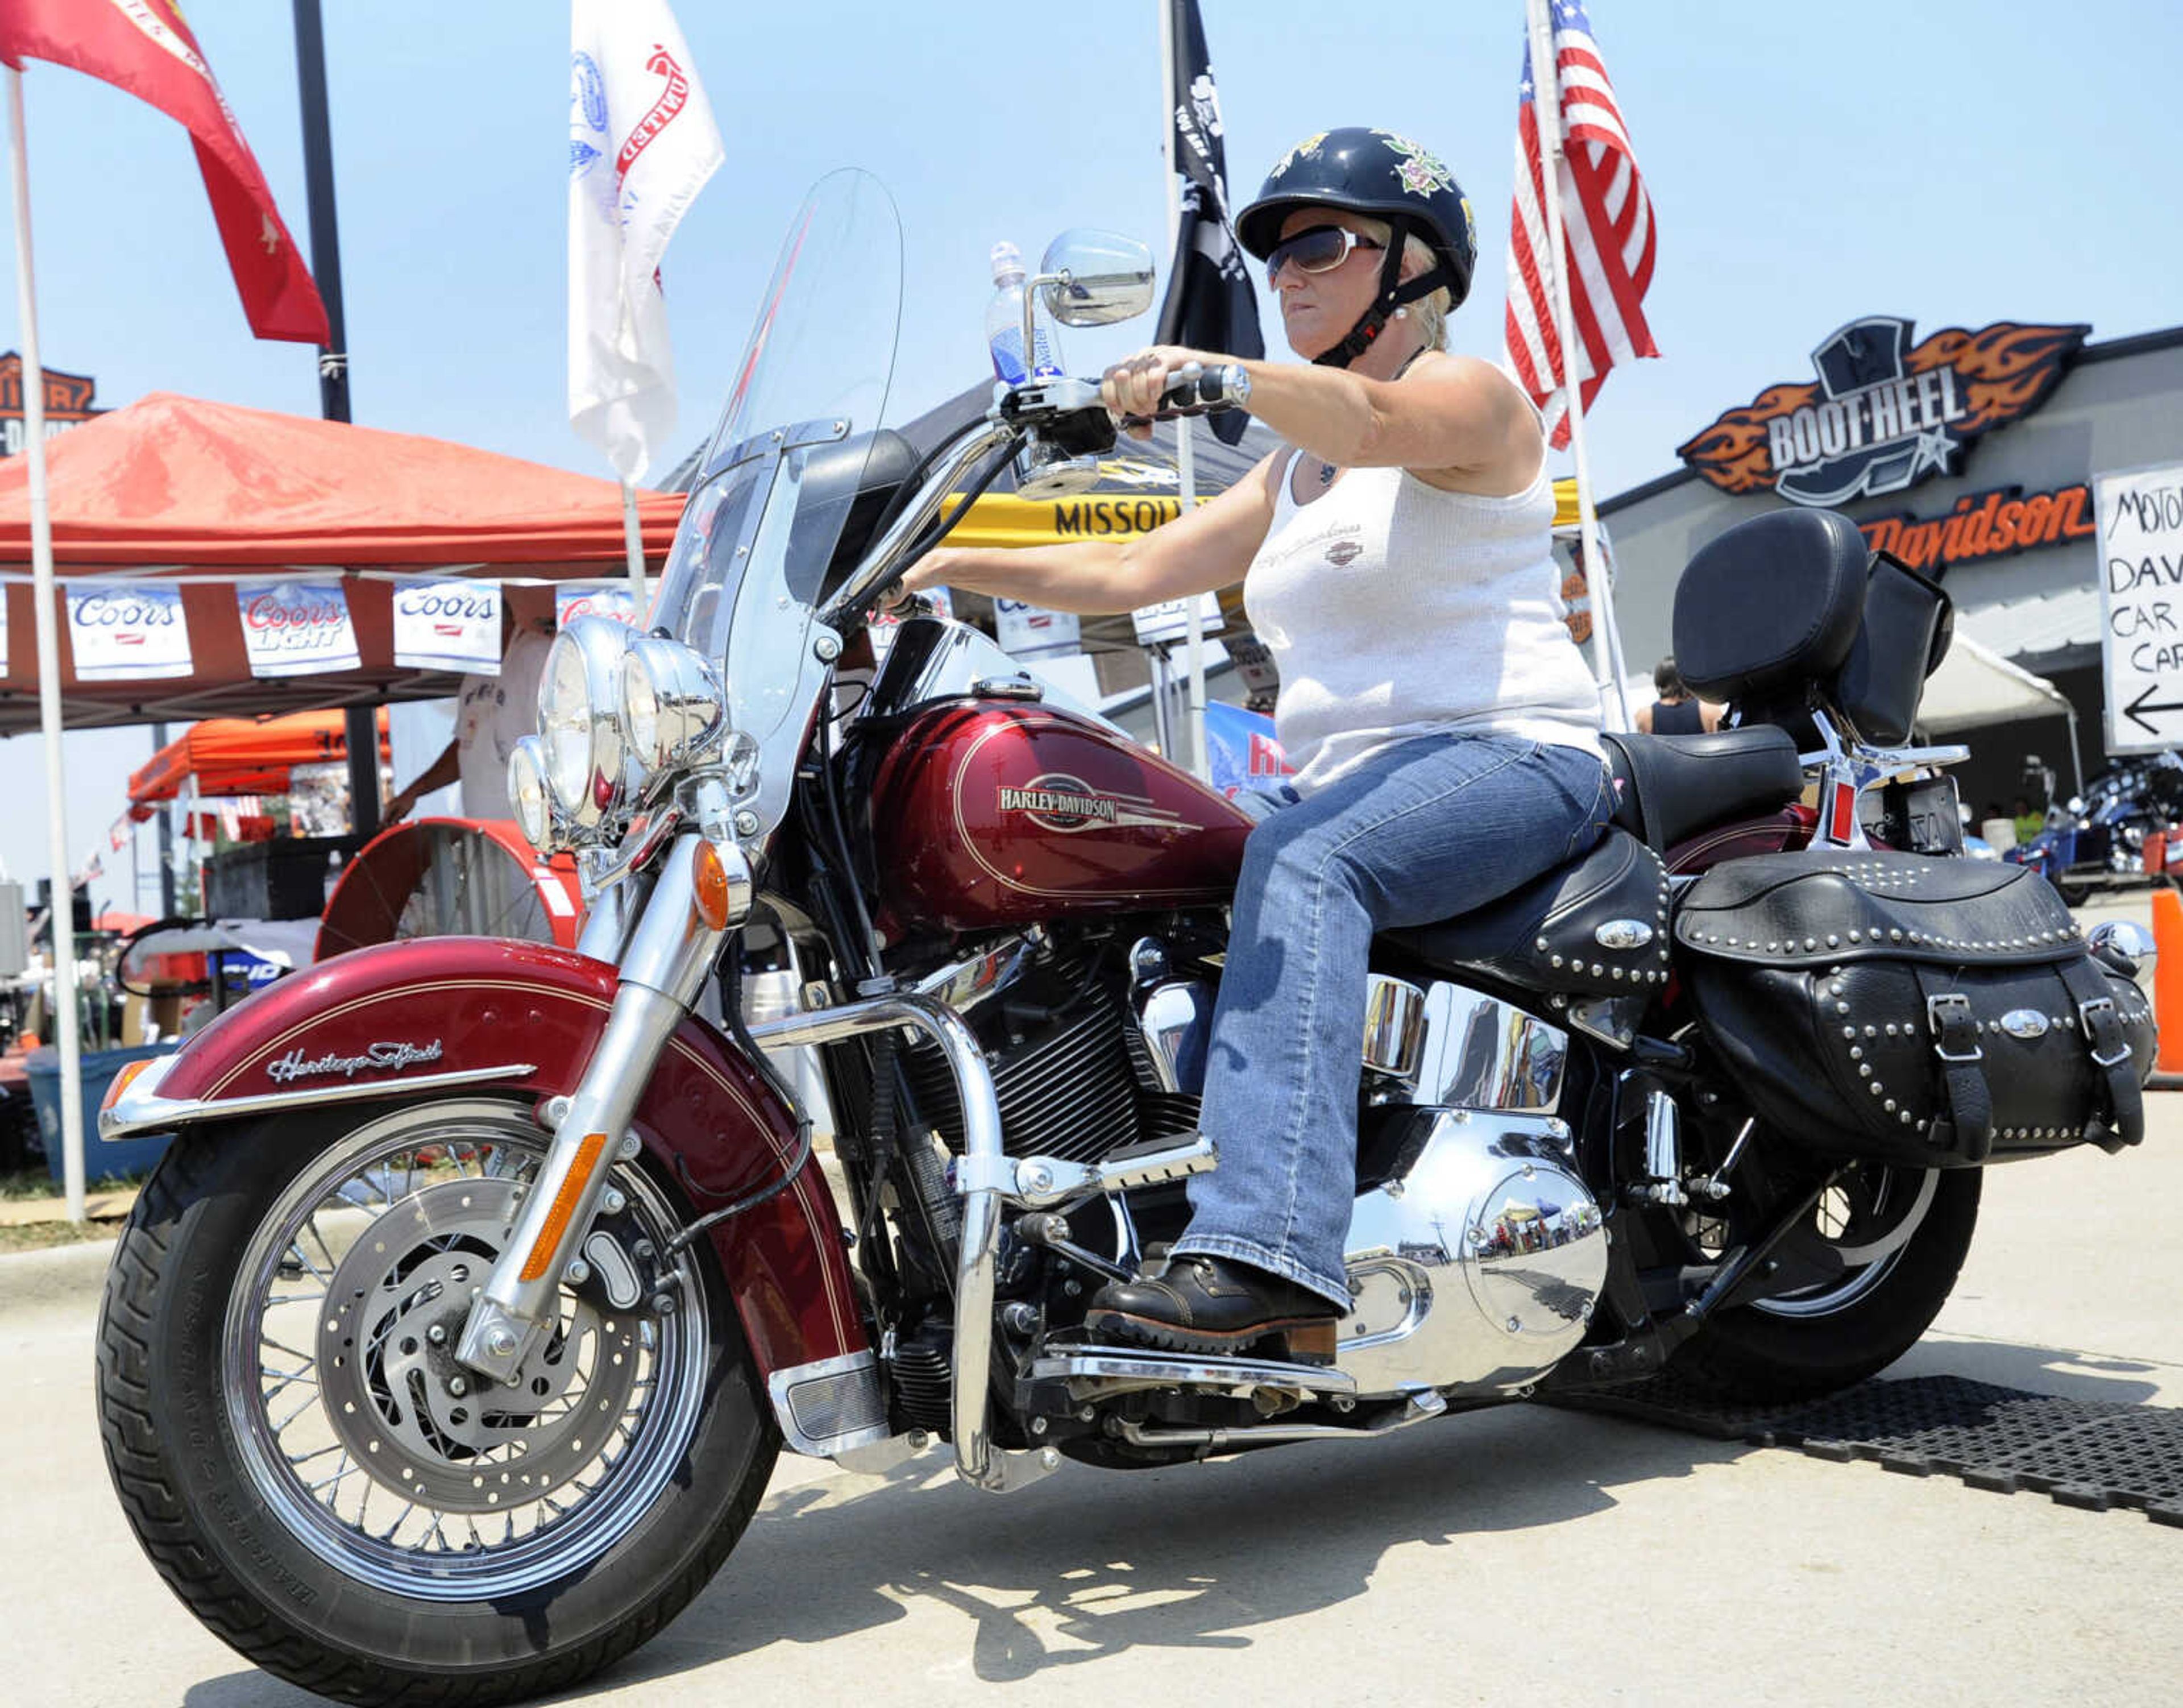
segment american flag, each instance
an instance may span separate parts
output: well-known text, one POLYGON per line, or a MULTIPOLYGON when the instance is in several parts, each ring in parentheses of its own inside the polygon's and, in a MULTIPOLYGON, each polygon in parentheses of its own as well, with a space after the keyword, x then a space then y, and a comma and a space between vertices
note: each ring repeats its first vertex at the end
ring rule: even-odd
MULTIPOLYGON (((1599 48, 1581 0, 1550 0, 1549 15, 1566 149, 1558 186, 1569 265, 1572 314, 1578 342, 1575 369, 1583 407, 1588 409, 1614 361, 1658 355, 1641 307, 1653 272, 1656 242, 1652 209, 1599 48)), ((1567 445, 1570 425, 1561 387, 1565 376, 1551 274, 1553 253, 1545 214, 1541 137, 1528 41, 1520 87, 1505 335, 1509 367, 1546 414, 1554 447, 1567 445)))

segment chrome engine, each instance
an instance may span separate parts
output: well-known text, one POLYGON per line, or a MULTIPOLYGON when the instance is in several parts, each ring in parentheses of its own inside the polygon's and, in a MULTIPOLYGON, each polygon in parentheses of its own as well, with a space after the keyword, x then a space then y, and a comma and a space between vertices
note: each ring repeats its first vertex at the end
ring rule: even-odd
POLYGON ((1356 1199, 1345 1257, 1353 1308, 1342 1324, 1336 1367, 1355 1381, 1359 1396, 1393 1396, 1424 1388, 1512 1392, 1534 1382, 1582 1341, 1607 1273, 1607 1236, 1599 1205, 1579 1175, 1569 1128, 1558 1119, 1525 1113, 1419 1105, 1404 1115, 1396 1172, 1356 1199))

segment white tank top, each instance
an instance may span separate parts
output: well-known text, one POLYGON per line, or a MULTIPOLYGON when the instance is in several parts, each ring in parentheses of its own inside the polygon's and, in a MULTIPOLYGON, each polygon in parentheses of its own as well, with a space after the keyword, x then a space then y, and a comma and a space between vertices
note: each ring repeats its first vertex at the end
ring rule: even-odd
POLYGON ((1568 630, 1552 548, 1553 491, 1544 467, 1521 493, 1493 498, 1441 490, 1396 467, 1345 470, 1324 497, 1300 506, 1291 495, 1297 453, 1282 465, 1275 515, 1243 583, 1247 612, 1280 672, 1276 728, 1302 793, 1335 780, 1379 749, 1422 733, 1491 733, 1602 754, 1597 690, 1568 630))

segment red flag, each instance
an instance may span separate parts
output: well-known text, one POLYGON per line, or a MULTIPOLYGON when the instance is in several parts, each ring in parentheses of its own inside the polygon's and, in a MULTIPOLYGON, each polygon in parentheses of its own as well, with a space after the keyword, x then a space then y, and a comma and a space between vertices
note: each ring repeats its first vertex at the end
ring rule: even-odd
POLYGON ((175 0, 0 0, 0 58, 19 70, 26 57, 65 65, 130 92, 176 120, 192 136, 213 210, 251 328, 258 337, 324 344, 330 339, 325 309, 309 272, 280 216, 273 198, 175 0))

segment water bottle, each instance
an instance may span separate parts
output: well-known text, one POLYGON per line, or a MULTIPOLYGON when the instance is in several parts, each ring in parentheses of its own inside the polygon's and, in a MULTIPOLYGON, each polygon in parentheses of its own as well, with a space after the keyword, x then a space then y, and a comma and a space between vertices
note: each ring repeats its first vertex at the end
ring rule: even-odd
POLYGON ((986 312, 986 330, 995 372, 999 381, 1010 385, 1060 378, 1064 376, 1057 331, 1041 303, 1034 305, 1032 368, 1027 372, 1023 350, 1025 269, 1017 246, 1004 240, 992 247, 991 264, 995 292, 986 312))

